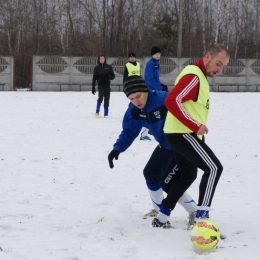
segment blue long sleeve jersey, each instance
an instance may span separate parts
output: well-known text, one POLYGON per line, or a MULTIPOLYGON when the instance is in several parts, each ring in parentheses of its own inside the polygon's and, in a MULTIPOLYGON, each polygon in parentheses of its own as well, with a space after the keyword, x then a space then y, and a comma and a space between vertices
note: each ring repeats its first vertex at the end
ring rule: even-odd
POLYGON ((139 134, 142 127, 146 127, 151 133, 157 142, 168 150, 172 150, 165 139, 163 130, 165 119, 167 114, 167 110, 165 106, 164 107, 164 102, 168 94, 167 92, 161 91, 151 91, 149 90, 146 104, 144 108, 140 109, 135 106, 131 103, 125 113, 122 124, 123 129, 116 142, 114 145, 113 149, 119 151, 120 153, 125 151, 132 144, 135 139, 139 134))
POLYGON ((162 90, 162 88, 160 80, 160 67, 159 60, 157 60, 153 58, 151 58, 147 63, 145 68, 145 72, 144 77, 145 75, 145 81, 147 85, 150 90, 162 90))

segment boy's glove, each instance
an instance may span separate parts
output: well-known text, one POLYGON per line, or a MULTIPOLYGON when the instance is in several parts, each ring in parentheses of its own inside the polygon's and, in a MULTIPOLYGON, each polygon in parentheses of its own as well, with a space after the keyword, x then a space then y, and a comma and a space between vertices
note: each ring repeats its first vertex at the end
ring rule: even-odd
POLYGON ((118 160, 118 159, 120 152, 116 150, 113 150, 109 153, 108 158, 110 168, 113 168, 114 167, 113 160, 113 159, 118 160))

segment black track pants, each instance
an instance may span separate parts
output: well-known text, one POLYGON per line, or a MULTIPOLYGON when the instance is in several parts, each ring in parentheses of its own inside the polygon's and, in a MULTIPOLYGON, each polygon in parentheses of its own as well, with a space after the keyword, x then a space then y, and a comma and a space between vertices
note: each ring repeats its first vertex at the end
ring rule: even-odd
POLYGON ((177 202, 182 195, 189 187, 193 183, 197 176, 197 168, 200 168, 204 173, 201 180, 199 188, 199 195, 198 206, 210 206, 214 195, 215 189, 219 180, 221 174, 223 170, 223 167, 218 159, 210 148, 203 141, 199 139, 195 133, 190 134, 164 134, 167 141, 172 148, 176 162, 179 168, 178 178, 174 181, 169 189, 168 196, 163 200, 162 205, 169 209, 173 210, 177 202))
POLYGON ((108 87, 98 86, 98 100, 96 100, 100 103, 102 103, 103 99, 104 99, 104 105, 105 107, 109 107, 110 95, 110 87, 108 87))

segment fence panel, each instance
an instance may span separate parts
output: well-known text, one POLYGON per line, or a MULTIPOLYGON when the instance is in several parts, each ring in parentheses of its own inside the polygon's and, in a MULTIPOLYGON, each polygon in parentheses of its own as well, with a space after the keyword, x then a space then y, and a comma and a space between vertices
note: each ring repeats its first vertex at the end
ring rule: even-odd
MULTIPOLYGON (((33 91, 90 91, 93 71, 97 63, 97 57, 76 57, 54 56, 34 56, 33 61, 33 91)), ((208 78, 210 85, 212 91, 255 91, 259 92, 260 72, 260 60, 252 59, 233 59, 231 58, 229 63, 222 72, 213 78, 208 78)), ((199 59, 198 57, 188 58, 162 57, 160 61, 161 74, 160 79, 162 83, 166 85, 171 89, 177 76, 184 67, 199 59)), ((123 57, 115 58, 111 57, 107 57, 107 63, 112 65, 116 75, 115 79, 111 83, 111 87, 112 91, 122 91, 123 87, 123 81, 122 83, 124 67, 129 58, 123 57)), ((137 58, 137 60, 141 65, 142 76, 144 76, 145 66, 150 57, 145 57, 141 58, 137 58)))
POLYGON ((2 56, 1 58, 0 56, 0 91, 12 91, 13 89, 13 56, 7 57, 2 56))

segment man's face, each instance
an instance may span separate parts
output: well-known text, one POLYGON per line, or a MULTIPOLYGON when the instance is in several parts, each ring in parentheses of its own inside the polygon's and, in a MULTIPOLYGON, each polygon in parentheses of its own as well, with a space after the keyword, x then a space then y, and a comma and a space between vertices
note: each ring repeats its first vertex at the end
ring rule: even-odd
POLYGON ((103 64, 105 62, 105 58, 106 57, 102 56, 99 58, 100 63, 103 64))
POLYGON ((213 77, 217 75, 218 73, 222 72, 223 68, 227 65, 229 61, 229 56, 228 58, 227 54, 223 51, 219 53, 216 56, 212 57, 210 53, 206 53, 205 58, 205 64, 206 72, 208 77, 213 77))
POLYGON ((137 93, 133 93, 128 96, 129 99, 132 104, 136 106, 136 107, 140 109, 144 108, 145 104, 146 105, 148 94, 148 92, 135 92, 137 93))
POLYGON ((159 53, 155 53, 152 57, 157 60, 159 60, 161 56, 161 53, 157 52, 159 53))
POLYGON ((131 56, 130 58, 129 56, 129 61, 134 62, 136 61, 136 57, 131 56))

